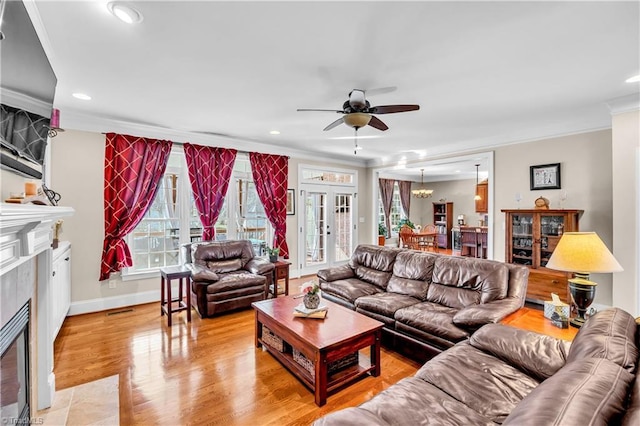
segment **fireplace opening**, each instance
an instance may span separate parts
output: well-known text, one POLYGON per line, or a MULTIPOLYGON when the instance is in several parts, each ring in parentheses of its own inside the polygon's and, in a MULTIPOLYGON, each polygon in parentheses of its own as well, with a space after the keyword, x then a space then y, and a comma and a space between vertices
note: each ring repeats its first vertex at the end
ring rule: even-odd
POLYGON ((22 424, 30 418, 30 409, 29 400, 30 396, 29 385, 29 301, 0 329, 0 419, 3 424, 22 424))

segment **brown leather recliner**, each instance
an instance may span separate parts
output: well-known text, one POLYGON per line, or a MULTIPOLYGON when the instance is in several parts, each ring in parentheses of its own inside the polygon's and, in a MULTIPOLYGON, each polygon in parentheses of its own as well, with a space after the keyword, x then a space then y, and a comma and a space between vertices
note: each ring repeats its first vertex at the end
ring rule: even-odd
POLYGON ((247 240, 230 240, 224 241, 189 243, 182 246, 185 263, 192 268, 191 299, 192 305, 196 307, 199 314, 202 318, 211 317, 222 312, 248 307, 255 301, 264 300, 267 296, 269 286, 272 282, 274 265, 265 259, 255 257, 252 244, 247 240))

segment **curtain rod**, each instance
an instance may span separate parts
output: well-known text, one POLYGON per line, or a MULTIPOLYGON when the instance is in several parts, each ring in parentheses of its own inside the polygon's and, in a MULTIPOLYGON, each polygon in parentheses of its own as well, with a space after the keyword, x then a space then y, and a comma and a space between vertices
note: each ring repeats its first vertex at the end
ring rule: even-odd
MULTIPOLYGON (((251 153, 250 151, 241 150, 234 148, 230 148, 232 149, 236 149, 237 152, 243 154, 247 154, 247 155, 251 153)), ((190 143, 188 142, 179 142, 169 141, 174 145, 184 146, 185 143, 190 143)), ((101 132, 101 134, 105 135, 108 133, 114 133, 112 132, 101 132)), ((291 157, 287 155, 283 155, 288 159, 292 158, 291 157)), ((279 155, 277 154, 267 154, 270 155, 279 155)), ((206 145, 199 145, 202 146, 208 146, 206 145)))

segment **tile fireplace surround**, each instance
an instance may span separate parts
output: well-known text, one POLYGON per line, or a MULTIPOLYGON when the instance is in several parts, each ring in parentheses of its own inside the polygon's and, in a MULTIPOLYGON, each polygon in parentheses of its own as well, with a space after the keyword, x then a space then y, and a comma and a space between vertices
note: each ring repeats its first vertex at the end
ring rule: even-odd
POLYGON ((67 207, 59 207, 0 203, 0 328, 8 323, 24 304, 31 300, 29 324, 29 346, 30 366, 29 371, 31 395, 28 396, 32 412, 51 406, 55 389, 55 377, 53 371, 53 351, 54 337, 50 319, 53 299, 50 293, 52 274, 52 226, 56 220, 73 215, 74 209, 67 207))

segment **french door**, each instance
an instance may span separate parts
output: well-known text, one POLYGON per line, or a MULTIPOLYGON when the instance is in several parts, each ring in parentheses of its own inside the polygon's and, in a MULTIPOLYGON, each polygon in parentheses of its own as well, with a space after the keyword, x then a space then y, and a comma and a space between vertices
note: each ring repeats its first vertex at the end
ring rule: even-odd
POLYGON ((349 260, 357 242, 356 203, 356 193, 354 188, 339 186, 302 184, 301 188, 300 201, 302 207, 301 211, 300 246, 302 251, 300 255, 302 270, 301 275, 313 274, 321 269, 345 263, 349 260))

